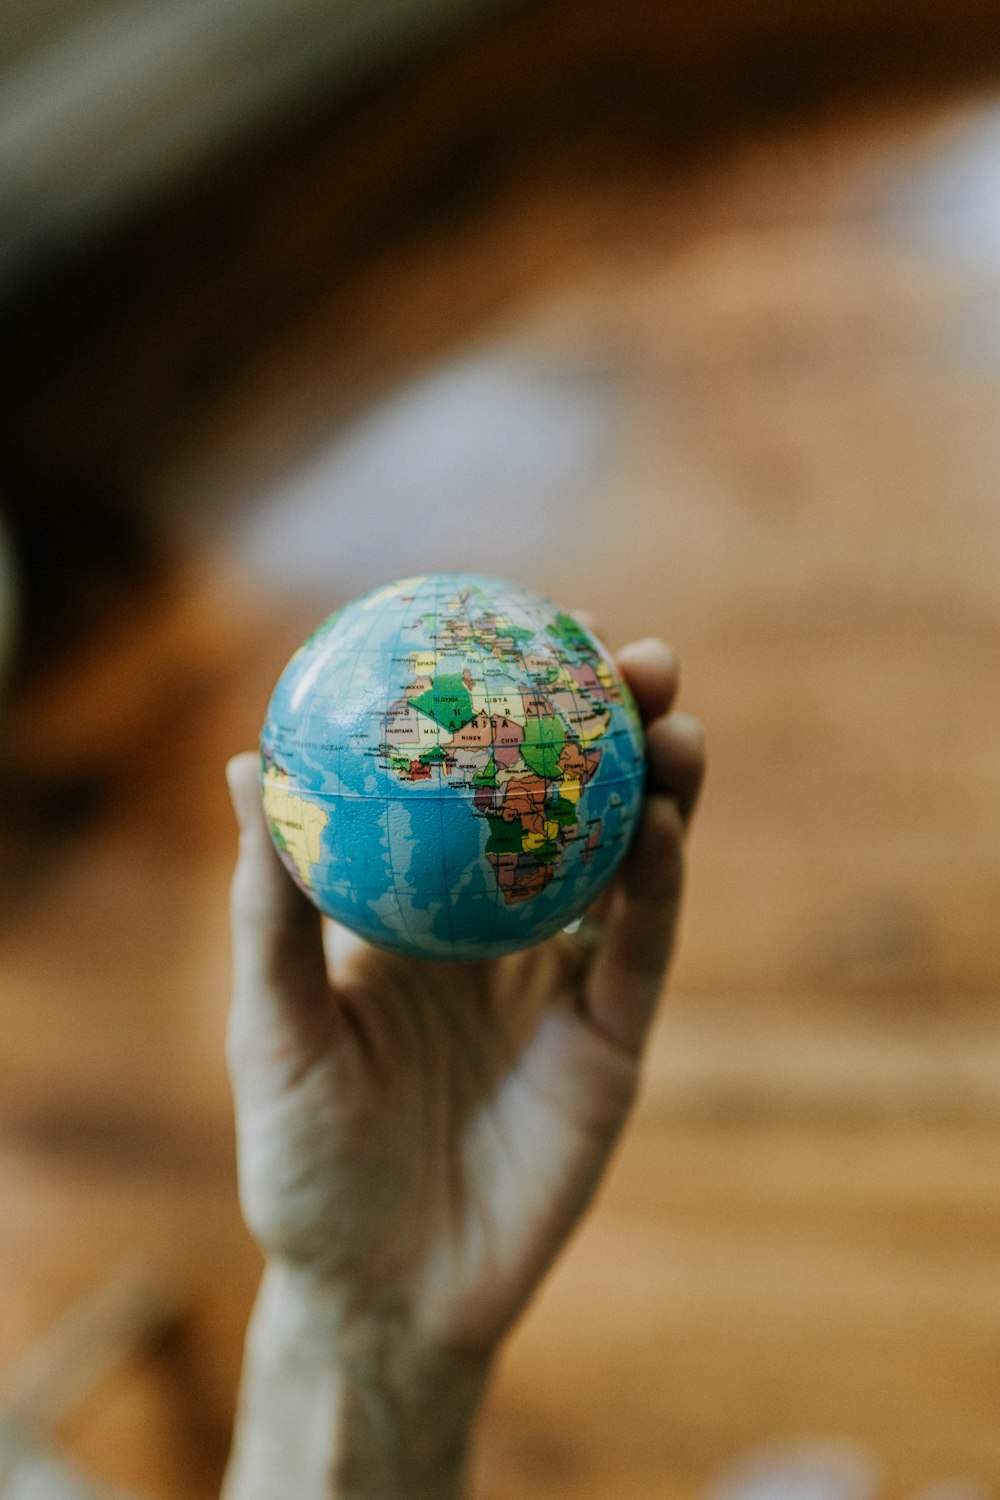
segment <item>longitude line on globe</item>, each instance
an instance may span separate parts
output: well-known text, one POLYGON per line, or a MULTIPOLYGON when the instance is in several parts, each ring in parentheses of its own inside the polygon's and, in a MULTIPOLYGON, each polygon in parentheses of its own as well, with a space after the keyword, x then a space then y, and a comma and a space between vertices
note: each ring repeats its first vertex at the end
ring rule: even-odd
MULTIPOLYGON (((351 665, 347 681, 344 701, 352 704, 354 682, 357 672, 374 633, 380 622, 379 612, 373 610, 371 623, 361 642, 352 654, 351 665)), ((337 754, 337 776, 339 793, 337 801, 343 802, 343 781, 341 773, 342 742, 338 741, 337 754)), ((354 906, 361 906, 356 896, 371 894, 370 888, 364 887, 359 893, 356 878, 350 881, 350 890, 355 899, 354 906)), ((326 712, 326 720, 335 719, 336 700, 331 696, 329 700, 332 708, 326 712)), ((334 805, 331 798, 331 815, 330 822, 336 824, 337 820, 333 815, 334 805)), ((330 830, 340 836, 341 832, 340 827, 330 830)))
MULTIPOLYGON (((385 772, 385 824, 387 857, 389 870, 390 888, 396 904, 402 930, 411 938, 416 937, 403 906, 401 890, 393 853, 393 835, 392 831, 390 785, 391 772, 385 772)), ((398 628, 391 637, 395 645, 404 640, 409 615, 416 602, 415 596, 407 600, 403 595, 398 601, 400 609, 400 620, 398 628)), ((386 722, 391 704, 395 681, 390 670, 387 674, 387 687, 386 722)), ((404 660, 409 654, 402 652, 404 660)), ((398 602, 394 598, 393 607, 398 602)))
MULTIPOLYGON (((491 728, 494 734, 492 707, 486 665, 488 652, 484 642, 476 637, 476 631, 469 611, 467 599, 463 599, 462 606, 469 629, 470 641, 479 651, 487 713, 491 728)), ((493 916, 489 937, 490 945, 495 940, 503 907, 503 897, 499 876, 494 880, 493 901, 493 916)), ((487 830, 483 843, 484 850, 489 837, 488 830, 490 825, 484 817, 487 830)), ((495 740, 491 740, 490 753, 495 762, 495 740)))
MULTIPOLYGON (((454 925, 450 901, 450 874, 448 866, 441 782, 443 774, 439 763, 437 767, 437 813, 439 828, 439 845, 444 863, 445 887, 445 910, 449 941, 454 945, 455 937, 454 925)), ((441 574, 435 578, 434 595, 433 647, 436 681, 440 662, 439 649, 441 618, 441 574)), ((439 725, 439 744, 440 742, 440 723, 439 725)))

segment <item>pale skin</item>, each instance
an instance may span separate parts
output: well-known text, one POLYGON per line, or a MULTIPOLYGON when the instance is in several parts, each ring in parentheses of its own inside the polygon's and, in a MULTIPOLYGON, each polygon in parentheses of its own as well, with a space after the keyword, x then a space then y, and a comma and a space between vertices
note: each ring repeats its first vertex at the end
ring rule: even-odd
POLYGON ((672 711, 677 689, 677 658, 662 642, 647 639, 622 650, 617 659, 637 698, 647 734, 648 788, 639 830, 623 868, 578 939, 563 935, 508 959, 447 965, 392 956, 321 920, 287 875, 271 845, 261 806, 256 755, 238 756, 227 773, 242 836, 232 891, 234 994, 227 1044, 236 1109, 240 1190, 244 1215, 265 1256, 265 1273, 249 1332, 239 1415, 223 1500, 455 1500, 464 1495, 472 1427, 499 1347, 595 1193, 636 1095, 645 1041, 672 952, 682 883, 683 843, 704 774, 703 734, 696 720, 672 711))

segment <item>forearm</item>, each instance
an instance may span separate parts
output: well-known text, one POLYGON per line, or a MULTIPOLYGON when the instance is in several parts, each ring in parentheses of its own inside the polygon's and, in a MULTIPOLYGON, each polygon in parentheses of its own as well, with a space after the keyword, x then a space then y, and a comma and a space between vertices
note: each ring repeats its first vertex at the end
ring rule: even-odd
POLYGON ((433 1356, 390 1325, 347 1330, 337 1308, 286 1270, 272 1266, 266 1271, 250 1325, 232 1454, 223 1491, 223 1500, 409 1500, 460 1500, 473 1425, 489 1374, 488 1359, 433 1356))

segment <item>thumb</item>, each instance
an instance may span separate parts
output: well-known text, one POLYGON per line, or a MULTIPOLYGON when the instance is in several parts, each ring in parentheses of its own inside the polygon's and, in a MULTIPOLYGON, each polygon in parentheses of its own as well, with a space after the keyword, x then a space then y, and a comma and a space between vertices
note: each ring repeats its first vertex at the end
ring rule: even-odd
POLYGON ((282 864, 270 836, 261 796, 258 756, 249 752, 234 757, 227 766, 227 780, 240 831, 239 852, 231 887, 230 902, 234 985, 229 1037, 238 1050, 244 1041, 256 1046, 315 1017, 317 1003, 330 1010, 319 912, 293 882, 282 864))

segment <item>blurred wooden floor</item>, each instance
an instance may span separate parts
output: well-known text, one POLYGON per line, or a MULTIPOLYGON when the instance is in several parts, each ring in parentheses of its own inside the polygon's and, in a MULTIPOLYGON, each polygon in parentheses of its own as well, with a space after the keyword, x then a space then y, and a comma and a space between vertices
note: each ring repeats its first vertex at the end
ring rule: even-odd
MULTIPOLYGON (((684 944, 654 1041, 641 1105, 599 1204, 511 1344, 483 1426, 477 1493, 485 1500, 689 1500, 746 1449, 791 1436, 855 1440, 874 1451, 891 1497, 960 1479, 1000 1488, 1000 774, 1000 87, 830 111, 726 143, 687 163, 585 161, 510 175, 463 209, 364 256, 328 291, 309 279, 218 378, 173 394, 172 424, 123 420, 122 470, 143 507, 166 527, 175 561, 74 648, 40 657, 8 706, 6 744, 27 790, 10 795, 0 911, 0 1372, 11 1367, 74 1298, 130 1257, 149 1257, 188 1299, 196 1399, 163 1361, 138 1364, 99 1392, 60 1435, 80 1463, 155 1500, 215 1494, 258 1266, 237 1214, 222 1040, 228 985, 226 887, 234 841, 221 773, 227 755, 253 743, 272 680, 308 625, 368 583, 426 566, 492 568, 598 611, 611 642, 654 631, 673 638, 685 660, 684 704, 710 726, 712 777, 694 842, 684 944), (314 491, 332 486, 312 545, 314 491)), ((143 321, 132 310, 79 360, 68 343, 68 391, 135 358, 139 386, 182 312, 211 319, 187 270, 143 321)), ((277 259, 300 263, 321 214, 302 189, 277 259)), ((279 244, 265 205, 247 256, 279 244)), ((299 185, 336 175, 320 151, 299 185)))

